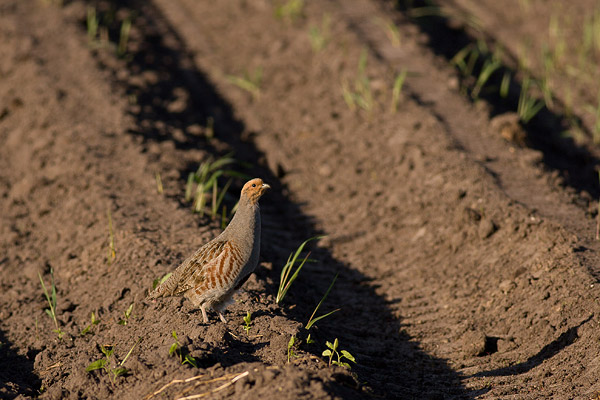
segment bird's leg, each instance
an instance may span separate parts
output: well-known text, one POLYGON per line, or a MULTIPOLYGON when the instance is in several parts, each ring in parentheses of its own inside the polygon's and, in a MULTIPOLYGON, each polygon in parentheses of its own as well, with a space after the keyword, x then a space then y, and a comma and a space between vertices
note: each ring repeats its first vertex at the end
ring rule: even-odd
POLYGON ((221 312, 219 312, 219 316, 221 320, 223 323, 227 323, 227 321, 221 312))
POLYGON ((203 318, 203 322, 206 323, 208 323, 208 320, 205 308, 206 306, 207 305, 202 305, 201 308, 203 318))

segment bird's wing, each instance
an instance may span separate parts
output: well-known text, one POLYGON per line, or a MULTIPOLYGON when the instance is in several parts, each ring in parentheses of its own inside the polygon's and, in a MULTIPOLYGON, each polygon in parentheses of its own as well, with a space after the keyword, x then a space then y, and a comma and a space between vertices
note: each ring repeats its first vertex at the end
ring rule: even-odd
POLYGON ((154 298, 166 296, 176 296, 182 294, 195 286, 203 280, 204 270, 207 264, 218 257, 223 253, 227 241, 221 240, 214 240, 203 246, 181 264, 165 282, 158 287, 150 294, 150 298, 154 298))
POLYGON ((194 288, 195 292, 199 295, 211 289, 218 289, 226 291, 235 283, 239 275, 241 269, 245 262, 242 253, 239 248, 233 241, 229 240, 222 246, 218 255, 207 260, 201 269, 197 268, 187 277, 185 282, 181 282, 184 291, 194 288))

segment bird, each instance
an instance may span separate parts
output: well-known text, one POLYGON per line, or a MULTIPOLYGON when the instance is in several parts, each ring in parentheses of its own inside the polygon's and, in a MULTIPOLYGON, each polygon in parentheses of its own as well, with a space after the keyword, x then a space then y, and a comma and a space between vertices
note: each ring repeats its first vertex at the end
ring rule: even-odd
POLYGON ((208 323, 207 308, 215 310, 223 323, 228 323, 223 313, 228 305, 232 303, 232 297, 245 282, 258 265, 260 250, 261 222, 259 203, 259 199, 271 187, 258 177, 248 181, 242 188, 237 210, 230 222, 223 232, 214 239, 204 245, 177 267, 170 277, 156 288, 148 295, 148 299, 173 296, 183 296, 190 300, 193 305, 199 307, 202 313, 204 323, 208 323))

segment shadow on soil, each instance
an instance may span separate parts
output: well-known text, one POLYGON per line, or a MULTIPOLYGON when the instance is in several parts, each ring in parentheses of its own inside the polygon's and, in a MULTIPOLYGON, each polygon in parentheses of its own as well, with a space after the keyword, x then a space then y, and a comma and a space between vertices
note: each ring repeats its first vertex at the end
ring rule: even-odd
MULTIPOLYGON (((578 145, 569 137, 564 137, 563 133, 568 129, 569 123, 566 117, 544 107, 529 123, 522 125, 526 132, 529 146, 542 152, 544 156, 543 161, 547 168, 558 171, 564 179, 565 184, 579 192, 586 191, 596 199, 600 194, 596 169, 600 163, 599 159, 586 148, 578 145)), ((431 0, 403 0, 395 2, 396 9, 404 14, 428 36, 431 49, 437 54, 442 56, 450 63, 459 52, 468 47, 477 48, 480 43, 486 43, 487 48, 495 41, 483 33, 479 33, 479 38, 472 35, 463 26, 457 27, 456 23, 446 16, 439 2, 431 0)), ((500 97, 499 90, 481 91, 479 98, 485 100, 491 108, 491 117, 508 112, 516 112, 522 85, 512 78, 506 97, 500 97)), ((481 55, 473 65, 470 73, 466 76, 462 74, 462 86, 472 89, 480 74, 487 58, 481 55)), ((508 74, 514 78, 518 72, 506 65, 501 65, 490 77, 486 86, 500 88, 503 75, 508 74)), ((570 121, 575 121, 588 136, 592 137, 591 132, 587 131, 578 118, 574 115, 570 121)), ((505 52, 508 57, 512 57, 513 65, 518 65, 514 56, 505 52)), ((558 99, 553 99, 559 107, 563 106, 558 99)))
POLYGON ((503 376, 517 375, 525 373, 540 365, 546 360, 551 358, 567 347, 573 344, 578 339, 578 329, 593 318, 593 314, 579 324, 568 329, 564 332, 556 339, 541 349, 538 353, 521 363, 507 367, 502 368, 489 371, 482 371, 471 376, 473 377, 480 377, 503 376))
MULTIPOLYGON (((263 258, 282 266, 292 249, 307 238, 319 235, 310 218, 302 213, 297 206, 286 197, 286 189, 265 166, 265 155, 256 149, 251 141, 244 140, 244 125, 234 117, 230 105, 223 100, 201 71, 197 70, 177 33, 150 3, 133 1, 100 3, 113 9, 117 15, 135 10, 136 18, 134 23, 144 34, 137 45, 138 51, 131 55, 126 65, 130 75, 153 74, 161 78, 152 84, 134 85, 131 80, 116 80, 131 94, 136 96, 138 109, 131 114, 137 119, 138 130, 131 133, 140 136, 147 142, 158 141, 171 141, 180 149, 203 149, 213 154, 221 154, 228 150, 200 135, 190 134, 190 127, 199 125, 205 129, 210 120, 214 121, 215 136, 234 150, 236 159, 258 165, 252 171, 253 175, 261 177, 274 188, 263 200, 263 258), (184 106, 177 111, 169 111, 168 104, 186 98, 184 106)), ((356 358, 357 363, 352 370, 365 390, 379 396, 399 398, 472 398, 485 392, 468 390, 460 383, 460 376, 449 367, 444 360, 434 358, 420 350, 418 344, 402 330, 401 322, 393 316, 384 300, 375 293, 375 286, 366 277, 335 259, 327 249, 320 248, 310 256, 319 260, 319 264, 306 266, 294 287, 296 294, 288 294, 288 304, 296 304, 283 312, 289 317, 304 324, 337 272, 340 276, 326 303, 333 308, 337 303, 343 310, 331 316, 311 331, 318 344, 304 349, 320 357, 326 340, 340 339, 340 348, 349 350, 356 358)), ((334 373, 335 384, 326 384, 332 394, 347 398, 364 398, 364 392, 352 391, 349 396, 348 386, 357 386, 356 382, 348 382, 348 375, 334 373)), ((264 280, 272 272, 258 268, 258 278, 264 280)), ((274 294, 278 289, 274 283, 266 288, 274 294)), ((190 166, 189 171, 180 171, 183 178, 197 166, 190 166)), ((230 355, 236 353, 228 348, 230 355)), ((270 277, 276 282, 278 277, 270 277)), ((214 356, 219 355, 216 348, 214 356)))
POLYGON ((41 380, 33 373, 34 367, 32 359, 35 355, 29 358, 17 354, 15 350, 5 336, 4 332, 0 331, 0 398, 5 399, 9 399, 16 398, 19 394, 29 396, 36 396, 41 385, 41 380))

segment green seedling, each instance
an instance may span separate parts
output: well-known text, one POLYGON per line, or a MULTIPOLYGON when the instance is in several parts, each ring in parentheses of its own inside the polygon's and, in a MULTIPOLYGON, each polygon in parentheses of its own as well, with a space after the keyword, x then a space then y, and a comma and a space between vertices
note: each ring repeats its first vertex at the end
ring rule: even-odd
POLYGON ((212 187, 212 191, 211 214, 211 219, 215 219, 218 213, 218 210, 223 201, 224 197, 232 182, 232 179, 229 179, 219 193, 218 187, 216 179, 212 187))
POLYGON ((600 41, 600 37, 598 36, 600 33, 600 15, 597 9, 593 14, 589 14, 584 17, 583 28, 583 35, 580 50, 580 58, 581 56, 580 65, 585 65, 587 60, 593 55, 593 53, 599 49, 600 41))
POLYGON ((530 79, 529 77, 525 77, 522 84, 519 99, 517 112, 520 120, 527 124, 545 105, 543 100, 539 100, 529 95, 530 79))
POLYGON ((172 330, 172 336, 175 341, 171 346, 169 350, 169 356, 176 355, 179 359, 181 365, 188 364, 198 369, 198 364, 197 360, 188 353, 181 345, 179 341, 175 330, 172 330))
POLYGON ((371 88, 370 81, 366 73, 367 59, 367 53, 366 49, 363 49, 359 58, 357 75, 353 82, 352 88, 347 79, 343 79, 341 84, 343 97, 346 103, 351 110, 355 110, 357 106, 368 112, 372 110, 374 106, 374 101, 371 88))
POLYGON ((215 134, 214 125, 214 118, 212 117, 208 117, 205 129, 205 136, 209 139, 210 139, 214 138, 215 134))
POLYGON ((400 33, 398 28, 393 21, 382 18, 376 18, 373 22, 380 27, 385 31, 386 35, 389 39, 393 47, 399 47, 401 43, 400 33))
POLYGON ((131 316, 132 311, 133 309, 134 303, 132 303, 124 313, 124 319, 119 320, 118 324, 121 325, 126 325, 129 323, 129 319, 131 316))
POLYGON ((487 82, 491 76, 495 71, 501 67, 501 63, 499 59, 494 56, 490 57, 485 60, 478 77, 475 85, 471 93, 472 98, 477 99, 483 87, 487 82))
POLYGON ((276 302, 279 304, 284 298, 292 283, 294 282, 303 266, 309 259, 310 251, 303 259, 292 274, 292 270, 297 261, 300 254, 308 242, 314 240, 318 240, 324 236, 316 236, 308 239, 301 244, 296 251, 291 253, 281 272, 280 281, 276 302))
POLYGON ((311 334, 308 334, 306 341, 307 344, 310 344, 315 343, 315 340, 311 338, 311 334))
POLYGON ((284 19, 292 21, 292 22, 299 18, 303 16, 304 0, 288 0, 286 3, 276 7, 275 12, 275 16, 279 19, 284 19))
POLYGON ((190 173, 187 180, 185 194, 185 201, 188 202, 192 199, 194 192, 193 192, 195 181, 196 176, 195 173, 190 173))
POLYGON ((113 223, 111 214, 110 209, 107 209, 108 224, 109 232, 109 247, 108 251, 107 262, 110 267, 116 258, 116 252, 114 238, 113 223))
POLYGON ((157 193, 159 194, 163 194, 164 191, 162 181, 161 176, 159 172, 157 172, 155 173, 155 177, 157 188, 157 193))
POLYGON ((490 78, 502 65, 501 60, 502 56, 502 52, 499 47, 492 53, 484 40, 479 40, 476 44, 472 43, 466 46, 455 54, 451 61, 461 72, 464 77, 469 77, 474 75, 474 71, 478 61, 481 59, 482 61, 481 69, 471 92, 471 97, 475 100, 478 98, 483 88, 490 78))
POLYGON ((100 17, 94 7, 89 6, 87 9, 86 23, 87 27, 88 47, 95 49, 108 49, 114 52, 118 57, 122 57, 126 54, 132 23, 131 17, 127 17, 121 24, 118 42, 111 42, 109 35, 109 28, 115 24, 115 12, 109 12, 101 13, 100 17))
MULTIPOLYGON (((457 52, 457 54, 451 59, 451 63, 455 65, 459 70, 463 77, 467 78, 471 76, 475 67, 476 63, 479 58, 479 51, 477 47, 472 43, 457 52)), ((461 86, 461 94, 467 95, 465 86, 461 86)))
POLYGON ((510 72, 506 71, 503 76, 500 86, 500 90, 499 93, 502 98, 506 98, 507 97, 509 92, 510 86, 511 77, 510 72))
POLYGON ((166 281, 172 274, 171 272, 170 272, 166 274, 161 278, 157 278, 153 280, 152 288, 153 290, 160 285, 166 281))
POLYGON ((287 346, 287 363, 290 363, 291 358, 294 357, 299 357, 295 354, 294 350, 294 346, 296 342, 297 339, 295 335, 292 335, 290 339, 287 346))
POLYGON ((91 333, 91 329, 94 328, 92 327, 99 324, 100 320, 96 318, 95 314, 93 311, 91 314, 91 323, 86 326, 80 333, 80 336, 84 336, 88 333, 91 333))
POLYGON ((344 78, 341 83, 342 95, 345 102, 350 109, 354 111, 356 108, 356 104, 354 98, 354 94, 351 90, 348 81, 344 78))
POLYGON ((122 22, 120 31, 119 42, 117 48, 117 54, 120 58, 125 55, 127 51, 127 45, 131 28, 132 21, 129 17, 122 22))
POLYGON ((312 49, 316 53, 317 53, 324 49, 327 45, 330 39, 330 27, 331 19, 329 14, 324 14, 320 26, 311 26, 309 30, 309 37, 312 49))
POLYGON ((336 274, 336 275, 327 290, 314 310, 306 325, 307 330, 311 328, 316 322, 340 310, 339 308, 337 309, 315 318, 315 314, 316 314, 321 305, 327 297, 331 290, 339 274, 336 274))
POLYGON ((222 206, 221 219, 221 229, 223 230, 226 228, 228 219, 227 218, 227 209, 226 205, 224 205, 222 206))
POLYGON ((56 311, 57 299, 56 288, 54 280, 53 270, 52 267, 50 271, 51 275, 51 292, 50 295, 40 274, 38 271, 38 276, 46 299, 50 308, 44 310, 52 319, 54 323, 55 327, 56 328, 52 331, 58 334, 60 340, 65 333, 59 328, 58 323, 56 316, 56 311))
POLYGON ((251 315, 250 311, 247 311, 247 315, 243 318, 243 320, 245 324, 243 327, 244 331, 245 329, 247 336, 249 333, 250 328, 251 330, 251 315))
POLYGON ((231 75, 227 75, 227 80, 231 83, 239 88, 248 92, 251 94, 254 100, 259 100, 261 92, 260 88, 262 80, 262 68, 257 66, 251 74, 248 70, 243 77, 231 75))
POLYGON ((351 367, 349 363, 342 361, 344 359, 356 363, 355 358, 348 351, 344 350, 338 351, 338 339, 336 338, 333 344, 328 341, 326 343, 327 349, 323 351, 322 356, 329 357, 328 365, 330 368, 332 364, 345 367, 351 370, 351 367), (333 356, 337 356, 337 360, 333 360, 333 356))
POLYGON ((532 52, 532 42, 531 38, 527 38, 522 42, 517 43, 517 53, 518 69, 522 71, 530 71, 532 68, 532 63, 533 61, 530 56, 532 52))
POLYGON ((113 361, 112 363, 111 358, 116 362, 115 357, 112 357, 114 353, 114 347, 101 345, 100 349, 104 356, 104 358, 99 359, 89 364, 86 368, 86 372, 103 369, 108 376, 113 386, 116 382, 117 377, 126 375, 130 371, 123 366, 126 361, 129 357, 134 349, 142 339, 141 336, 131 348, 123 360, 112 368, 113 361))
POLYGON ((407 75, 408 71, 404 68, 396 78, 394 82, 392 93, 392 97, 391 110, 392 113, 397 113, 398 105, 402 91, 407 75))
POLYGON ((99 20, 97 17, 95 8, 91 6, 88 6, 87 11, 87 19, 86 17, 87 27, 88 45, 92 46, 95 43, 98 31, 99 24, 99 20))
POLYGON ((542 78, 539 82, 539 87, 542 92, 543 97, 544 101, 544 105, 551 110, 554 106, 553 96, 548 79, 548 74, 546 74, 543 79, 542 78))
POLYGON ((233 177, 248 178, 245 174, 240 173, 225 167, 235 164, 242 164, 227 155, 215 160, 209 159, 201 164, 195 173, 190 173, 186 186, 185 199, 187 202, 193 199, 193 210, 204 216, 207 202, 212 199, 211 208, 211 215, 214 220, 216 218, 218 210, 226 195, 227 191, 231 184, 233 177), (219 187, 218 179, 222 176, 226 176, 230 178, 221 190, 219 187))

